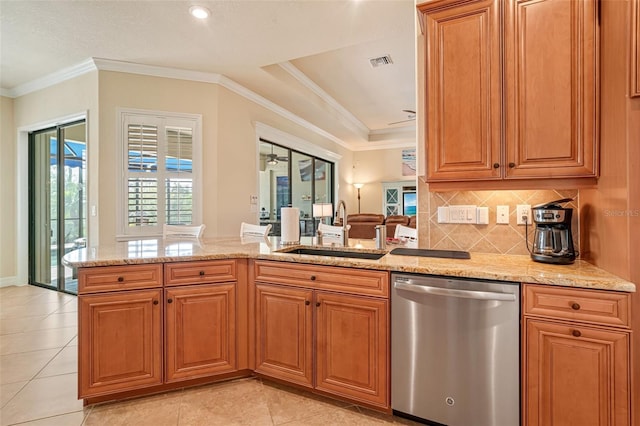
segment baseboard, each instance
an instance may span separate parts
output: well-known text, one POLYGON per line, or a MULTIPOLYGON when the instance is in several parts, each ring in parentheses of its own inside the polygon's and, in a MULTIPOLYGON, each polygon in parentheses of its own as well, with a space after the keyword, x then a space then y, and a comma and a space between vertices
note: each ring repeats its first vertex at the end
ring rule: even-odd
POLYGON ((18 277, 16 276, 12 276, 10 277, 1 277, 0 280, 0 287, 5 287, 15 285, 26 285, 26 283, 18 284, 18 277))

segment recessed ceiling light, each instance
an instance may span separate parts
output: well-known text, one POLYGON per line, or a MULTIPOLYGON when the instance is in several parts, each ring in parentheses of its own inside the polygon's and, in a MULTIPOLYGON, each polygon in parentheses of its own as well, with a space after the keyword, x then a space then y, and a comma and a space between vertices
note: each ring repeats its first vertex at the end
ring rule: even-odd
POLYGON ((189 10, 190 14, 196 18, 201 19, 205 19, 209 17, 210 15, 210 10, 204 7, 200 6, 191 6, 189 10))

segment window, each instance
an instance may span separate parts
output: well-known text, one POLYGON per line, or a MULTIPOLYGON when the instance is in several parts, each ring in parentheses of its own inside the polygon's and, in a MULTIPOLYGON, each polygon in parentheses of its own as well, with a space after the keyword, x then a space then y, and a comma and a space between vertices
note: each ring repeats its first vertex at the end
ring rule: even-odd
POLYGON ((312 217, 312 204, 317 203, 333 203, 334 173, 334 163, 324 160, 320 158, 272 143, 264 139, 260 139, 259 145, 260 165, 260 225, 272 224, 272 235, 280 235, 280 212, 282 207, 290 206, 300 208, 300 218, 301 236, 309 236, 314 235, 318 219, 312 217))
POLYGON ((142 111, 120 111, 120 121, 122 176, 120 199, 125 208, 118 210, 126 213, 119 217, 119 228, 121 237, 155 235, 161 234, 163 224, 201 224, 199 183, 201 142, 201 117, 195 115, 159 113, 142 111))

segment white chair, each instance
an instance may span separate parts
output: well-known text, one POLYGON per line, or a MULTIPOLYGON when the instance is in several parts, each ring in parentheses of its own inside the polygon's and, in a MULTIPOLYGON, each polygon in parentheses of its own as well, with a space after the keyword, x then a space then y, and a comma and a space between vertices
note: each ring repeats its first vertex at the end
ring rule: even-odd
POLYGON ((417 247, 417 240, 418 238, 417 233, 417 229, 402 225, 396 225, 394 238, 400 240, 405 243, 409 247, 413 247, 413 248, 417 247))
POLYGON ((172 237, 181 238, 187 237, 194 238, 201 238, 207 225, 171 225, 163 224, 163 238, 168 238, 172 237))
MULTIPOLYGON (((318 226, 318 230, 322 233, 323 238, 327 238, 331 240, 331 241, 336 240, 342 242, 343 229, 342 226, 333 226, 325 224, 321 222, 318 226)), ((347 225, 348 230, 352 226, 347 225)))
POLYGON ((265 226, 256 225, 243 222, 242 221, 240 231, 240 236, 243 237, 250 236, 267 237, 272 227, 271 223, 265 226))

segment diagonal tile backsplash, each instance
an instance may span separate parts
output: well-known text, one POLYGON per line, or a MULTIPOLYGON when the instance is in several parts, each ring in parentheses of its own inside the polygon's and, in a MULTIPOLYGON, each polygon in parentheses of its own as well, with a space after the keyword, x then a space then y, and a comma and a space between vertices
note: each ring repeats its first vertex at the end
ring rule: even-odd
MULTIPOLYGON (((425 248, 455 250, 463 250, 474 252, 528 255, 525 243, 525 226, 516 224, 516 205, 523 204, 537 205, 563 198, 575 199, 563 206, 573 208, 572 229, 575 249, 579 252, 579 229, 578 190, 540 190, 429 192, 428 185, 421 183, 419 187, 419 211, 418 216, 420 246, 425 248), (437 224, 437 207, 452 205, 472 205, 489 208, 489 225, 437 224), (509 225, 496 224, 496 211, 498 205, 508 205, 510 209, 509 225)), ((533 233, 533 226, 528 226, 529 245, 531 248, 533 233)))

